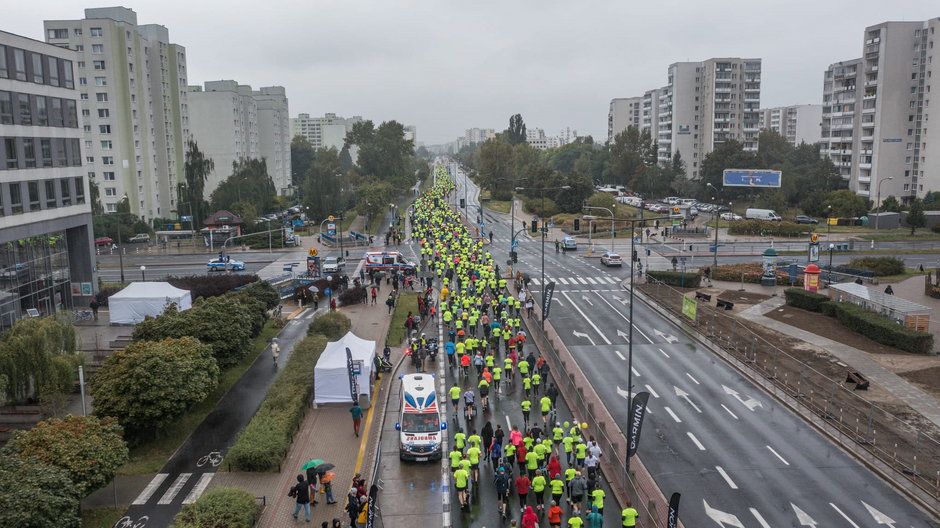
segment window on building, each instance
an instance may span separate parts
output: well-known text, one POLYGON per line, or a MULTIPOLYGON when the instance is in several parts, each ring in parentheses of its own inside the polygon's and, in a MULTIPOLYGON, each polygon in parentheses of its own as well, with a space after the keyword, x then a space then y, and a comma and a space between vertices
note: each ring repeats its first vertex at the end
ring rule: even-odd
POLYGON ((106 109, 98 109, 98 117, 101 118, 108 118, 110 114, 109 115, 109 110, 105 108, 106 109))
POLYGON ((35 96, 36 116, 36 124, 39 126, 48 126, 48 117, 47 100, 45 96, 35 96))
POLYGON ((106 205, 105 203, 106 211, 106 212, 111 213, 117 212, 117 208, 115 203, 107 203, 106 205))
POLYGON ((57 207, 57 201, 55 180, 47 180, 44 182, 45 192, 45 207, 48 209, 57 207))
POLYGON ((36 211, 41 209, 39 187, 39 181, 28 181, 27 184, 29 203, 29 211, 36 211))
POLYGON ((0 78, 9 78, 9 72, 7 64, 6 50, 6 46, 0 45, 0 78))
POLYGON ((78 114, 77 105, 76 101, 69 99, 65 99, 65 126, 71 128, 78 128, 78 114))
MULTIPOLYGON (((59 167, 70 166, 67 150, 67 143, 73 141, 77 141, 77 139, 73 140, 62 138, 53 138, 54 162, 54 166, 59 167)), ((80 165, 80 163, 71 163, 71 165, 80 165)))
POLYGON ((79 52, 83 52, 84 50, 84 46, 80 44, 76 44, 74 50, 75 51, 79 52))
POLYGON ((11 209, 12 214, 19 214, 23 213, 23 209, 21 185, 20 183, 11 183, 9 186, 11 209))
POLYGON ((0 91, 0 124, 8 125, 13 124, 13 102, 12 93, 8 91, 0 91))
POLYGON ((40 138, 40 150, 42 162, 42 167, 53 167, 53 159, 52 138, 40 138))
POLYGON ((111 125, 107 124, 102 124, 104 125, 99 125, 99 133, 106 134, 110 134, 111 132, 111 125))
POLYGON ((27 80, 25 51, 24 50, 13 48, 14 60, 14 76, 16 80, 25 81, 27 80))
POLYGON ((103 54, 104 52, 103 48, 103 44, 93 44, 92 47, 92 53, 95 54, 103 54))
POLYGON ((93 164, 94 162, 94 157, 92 156, 86 156, 86 163, 89 164, 93 164))
POLYGON ((32 65, 32 82, 39 84, 44 84, 43 61, 43 55, 36 53, 31 53, 32 65))
POLYGON ((113 156, 103 156, 102 159, 102 164, 107 165, 114 165, 114 160, 113 156))
POLYGON ((58 64, 58 59, 55 57, 47 57, 48 62, 49 80, 49 84, 53 86, 60 86, 58 64))
POLYGON ((90 28, 90 35, 93 37, 102 37, 103 33, 102 28, 98 27, 94 27, 90 28))
POLYGON ((107 86, 107 78, 103 76, 96 76, 95 79, 95 85, 98 86, 107 86))
POLYGON ((50 126, 59 127, 64 127, 64 117, 62 105, 62 99, 53 97, 55 98, 51 98, 50 113, 49 122, 50 126))
POLYGON ((904 184, 903 187, 903 191, 909 191, 910 185, 911 184, 904 184))
POLYGON ((107 197, 113 197, 117 196, 117 189, 114 187, 105 187, 104 189, 106 198, 107 197))
POLYGON ((84 178, 80 176, 74 178, 76 192, 75 193, 76 200, 76 204, 85 204, 85 197, 84 178))
POLYGON ((68 39, 68 29, 49 29, 47 32, 47 38, 52 39, 68 39))
POLYGON ((907 143, 906 146, 906 150, 910 151, 913 150, 913 143, 907 143))
POLYGON ((89 98, 87 93, 84 92, 80 94, 80 99, 83 100, 88 100, 89 98))
POLYGON ((88 109, 82 109, 82 116, 85 117, 90 117, 90 110, 88 109))
POLYGON ((64 87, 70 89, 74 88, 72 65, 72 61, 68 60, 63 60, 64 87))
POLYGON ((912 162, 912 158, 911 156, 907 156, 906 158, 905 156, 905 162, 906 164, 910 164, 912 162))
POLYGON ((15 138, 8 137, 3 139, 5 155, 6 160, 5 165, 5 169, 17 169, 19 165, 17 153, 17 146, 15 138))
POLYGON ((94 61, 93 62, 93 68, 96 70, 105 70, 105 61, 103 60, 96 60, 94 61))
POLYGON ((22 138, 22 142, 24 155, 25 167, 28 168, 34 168, 38 165, 36 163, 35 140, 32 138, 22 138))
POLYGON ((111 140, 101 140, 100 143, 101 149, 106 150, 111 150, 113 146, 113 144, 111 140))
POLYGON ((108 100, 108 94, 104 92, 97 92, 96 95, 96 100, 99 102, 107 102, 108 100))
POLYGON ((59 179, 62 206, 71 206, 71 198, 70 179, 59 179))
POLYGON ((17 94, 19 120, 17 124, 22 125, 32 125, 32 114, 30 102, 28 94, 17 94))
POLYGON ((111 171, 106 171, 102 173, 102 179, 105 181, 115 181, 115 172, 111 171))
POLYGON ((86 86, 87 84, 87 78, 85 77, 80 77, 79 80, 79 85, 82 86, 86 86))

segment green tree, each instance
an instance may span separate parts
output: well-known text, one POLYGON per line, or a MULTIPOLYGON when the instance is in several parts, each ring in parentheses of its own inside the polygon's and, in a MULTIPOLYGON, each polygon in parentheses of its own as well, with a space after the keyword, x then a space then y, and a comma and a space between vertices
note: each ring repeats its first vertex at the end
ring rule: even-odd
POLYGON ((208 207, 205 197, 205 183, 215 167, 214 162, 211 158, 207 158, 199 149, 196 140, 190 139, 186 144, 184 171, 185 182, 179 184, 177 191, 178 195, 178 210, 181 215, 193 215, 194 226, 201 226, 208 214, 208 207))
POLYGON ((837 190, 829 193, 826 198, 823 205, 827 208, 831 205, 831 217, 836 218, 853 218, 863 216, 868 210, 867 200, 860 196, 849 190, 837 190))
POLYGON ((923 197, 922 201, 925 211, 931 211, 940 210, 940 191, 929 191, 923 197))
POLYGON ((343 173, 346 173, 351 170, 354 166, 349 150, 348 145, 344 145, 339 154, 340 167, 343 173))
POLYGON ((594 191, 594 186, 589 176, 577 172, 573 172, 568 174, 558 174, 557 186, 567 186, 570 188, 553 192, 553 200, 557 205, 561 212, 572 213, 581 213, 583 202, 593 195, 594 191))
POLYGON ((318 221, 330 215, 337 215, 344 211, 339 207, 346 202, 343 198, 343 174, 339 154, 336 149, 331 147, 327 149, 319 149, 314 163, 305 174, 304 187, 304 204, 309 208, 309 216, 318 221))
POLYGON ((510 117, 509 126, 505 132, 506 139, 509 144, 515 146, 526 142, 527 138, 526 126, 522 117, 521 114, 516 114, 510 117))
POLYGON ((104 209, 100 199, 100 191, 98 183, 92 179, 89 183, 91 211, 93 216, 102 215, 104 214, 104 209))
MULTIPOLYGON (((490 140, 482 144, 478 152, 479 159, 477 184, 491 193, 491 198, 495 200, 509 200, 512 195, 515 183, 507 180, 512 177, 512 166, 513 150, 512 146, 505 142, 494 140, 490 140)), ((519 182, 519 186, 524 186, 524 182, 519 182)))
POLYGON ((291 183, 300 193, 299 199, 304 199, 304 185, 307 172, 313 164, 316 156, 315 150, 305 136, 299 134, 293 137, 290 147, 291 153, 291 183))
POLYGON ((728 187, 723 188, 723 170, 728 169, 759 169, 764 168, 760 161, 755 154, 744 151, 742 144, 735 140, 731 140, 720 144, 710 153, 706 155, 701 164, 700 176, 703 186, 709 183, 715 187, 722 190, 721 200, 734 200, 745 195, 751 191, 746 188, 728 187))
POLYGON ((115 416, 131 438, 135 439, 157 433, 194 404, 200 402, 218 385, 219 369, 210 348, 191 336, 178 339, 167 339, 159 342, 140 340, 134 341, 123 350, 116 352, 106 360, 102 368, 92 380, 90 392, 95 402, 95 416, 115 416))
POLYGON ((919 199, 914 199, 911 203, 906 219, 906 223, 911 227, 911 235, 915 234, 916 229, 926 226, 926 218, 922 201, 919 199))
POLYGON ((122 430, 116 419, 109 417, 101 419, 94 416, 76 416, 68 415, 64 419, 52 418, 42 421, 28 431, 16 431, 8 446, 26 461, 35 458, 48 465, 58 467, 66 471, 71 482, 75 484, 81 496, 86 496, 92 492, 103 487, 113 479, 118 468, 128 460, 128 447, 122 436, 122 430))
POLYGON ((369 221, 378 215, 382 215, 388 208, 389 200, 394 194, 394 189, 388 182, 373 180, 358 186, 356 208, 358 214, 366 216, 369 221))
MULTIPOLYGON (((593 207, 603 207, 611 210, 615 207, 616 201, 614 197, 611 193, 603 192, 596 192, 586 200, 585 205, 593 207)), ((604 214, 602 213, 592 212, 589 214, 604 214)))
POLYGON ((631 189, 650 194, 653 187, 653 181, 649 178, 644 176, 645 169, 656 165, 656 145, 647 129, 642 131, 631 125, 625 130, 615 136, 614 141, 610 148, 610 174, 612 183, 629 186, 631 189))
POLYGON ((875 210, 885 212, 892 212, 901 213, 901 206, 897 198, 892 195, 890 195, 882 201, 882 203, 880 207, 875 210))
POLYGON ((0 374, 6 378, 6 400, 17 402, 33 399, 45 400, 59 394, 66 394, 72 391, 77 377, 77 366, 82 362, 82 355, 76 353, 77 347, 75 330, 71 323, 51 317, 20 319, 9 329, 0 334, 0 374))
POLYGON ((232 205, 239 202, 250 203, 258 213, 264 213, 272 210, 277 192, 267 170, 266 161, 262 159, 243 159, 233 162, 233 173, 227 178, 221 182, 211 195, 211 205, 213 210, 231 210, 232 205))
POLYGON ((81 521, 78 512, 81 495, 78 489, 69 479, 66 471, 58 467, 46 465, 37 459, 25 460, 8 449, 4 449, 0 454, 0 526, 23 528, 79 528, 81 521))
POLYGON ((773 167, 778 164, 783 163, 792 159, 795 149, 784 136, 773 130, 769 129, 765 129, 760 132, 758 141, 759 141, 757 156, 762 167, 773 167))
POLYGON ((240 201, 231 204, 228 208, 229 211, 240 218, 245 222, 246 227, 254 226, 259 215, 255 205, 250 202, 244 201, 240 201))
POLYGON ((408 189, 414 183, 414 176, 410 169, 410 159, 414 150, 413 140, 404 140, 404 126, 396 121, 388 121, 375 128, 371 120, 355 123, 344 139, 346 145, 357 145, 359 149, 357 164, 364 176, 372 176, 389 183, 398 190, 408 189))

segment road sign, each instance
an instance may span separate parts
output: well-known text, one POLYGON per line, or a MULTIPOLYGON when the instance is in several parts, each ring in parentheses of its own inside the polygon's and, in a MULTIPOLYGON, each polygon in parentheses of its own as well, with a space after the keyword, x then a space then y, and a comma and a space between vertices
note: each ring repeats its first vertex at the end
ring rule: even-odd
POLYGON ((331 288, 325 288, 324 290, 324 294, 328 296, 329 296, 333 293, 332 292, 331 288))
POLYGON ((815 234, 815 233, 811 235, 811 242, 813 243, 817 243, 818 241, 818 234, 815 234))
POLYGON ((318 253, 318 250, 315 248, 310 248, 308 252, 309 256, 314 257, 316 257, 318 253))
POLYGON ((680 212, 680 207, 676 206, 675 205, 672 210, 674 214, 679 214, 680 212))
POLYGON ((770 188, 777 188, 781 187, 781 183, 782 175, 781 171, 765 170, 737 169, 725 169, 723 172, 723 186, 757 187, 770 188))
POLYGON ((181 222, 192 222, 193 220, 193 216, 181 216, 181 222))
POLYGON ((716 252, 718 247, 721 247, 725 245, 723 244, 709 244, 709 252, 716 252))
POLYGON ((328 222, 327 225, 327 231, 330 236, 335 236, 336 234, 336 224, 332 222, 328 222))
POLYGON ((327 217, 328 221, 333 222, 334 220, 334 216, 331 215, 327 217))
POLYGON ((809 243, 809 251, 808 262, 819 262, 819 243, 817 242, 815 243, 809 243))

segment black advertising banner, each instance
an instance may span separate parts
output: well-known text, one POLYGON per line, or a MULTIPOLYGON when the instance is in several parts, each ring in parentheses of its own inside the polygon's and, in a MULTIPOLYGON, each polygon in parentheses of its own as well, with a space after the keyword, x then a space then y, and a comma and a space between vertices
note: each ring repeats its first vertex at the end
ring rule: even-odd
POLYGON ((644 416, 646 411, 647 402, 650 395, 647 391, 636 394, 632 401, 632 406, 629 419, 628 444, 627 458, 631 457, 635 455, 637 450, 644 416))
POLYGON ((550 310, 552 298, 556 283, 553 281, 547 284, 543 298, 542 320, 548 318, 550 310))
POLYGON ((357 375, 350 348, 346 347, 347 365, 349 380, 351 399, 353 403, 358 403, 358 396, 359 392, 357 375))
POLYGON ((374 484, 370 487, 369 494, 369 499, 367 513, 367 521, 366 528, 374 528, 375 524, 375 517, 378 507, 376 503, 377 498, 378 486, 374 484))
POLYGON ((678 516, 679 509, 680 493, 676 492, 671 496, 667 513, 667 528, 678 528, 678 516))

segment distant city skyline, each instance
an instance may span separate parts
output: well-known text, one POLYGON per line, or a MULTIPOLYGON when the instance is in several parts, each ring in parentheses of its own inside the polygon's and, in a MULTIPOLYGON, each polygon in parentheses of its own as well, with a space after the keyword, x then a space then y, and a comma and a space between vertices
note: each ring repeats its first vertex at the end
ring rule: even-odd
POLYGON ((136 10, 142 20, 167 26, 171 41, 186 47, 190 85, 229 78, 254 86, 284 86, 291 98, 290 113, 362 115, 377 122, 393 119, 417 126, 419 141, 428 145, 452 141, 472 127, 505 129, 511 114, 521 113, 527 125, 553 131, 570 127, 601 142, 606 139, 608 105, 612 98, 634 96, 661 84, 670 63, 705 60, 710 57, 753 57, 763 59, 761 107, 822 103, 823 73, 830 64, 859 56, 861 31, 867 26, 893 20, 922 20, 940 16, 935 4, 925 1, 826 3, 802 1, 756 7, 750 2, 728 1, 705 3, 667 1, 646 12, 632 4, 588 1, 574 9, 570 3, 544 1, 536 6, 491 2, 445 5, 424 1, 334 3, 317 1, 300 4, 288 1, 268 2, 263 10, 231 2, 131 1, 95 4, 61 0, 6 5, 0 29, 43 41, 43 20, 80 19, 85 8, 120 4, 136 10))

